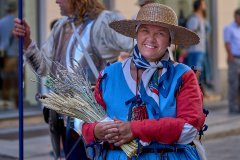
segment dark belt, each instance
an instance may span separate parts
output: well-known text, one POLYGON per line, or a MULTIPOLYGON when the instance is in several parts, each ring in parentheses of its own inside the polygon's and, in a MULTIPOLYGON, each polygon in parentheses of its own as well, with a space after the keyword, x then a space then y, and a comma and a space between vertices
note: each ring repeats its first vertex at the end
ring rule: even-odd
POLYGON ((104 143, 103 146, 104 149, 109 150, 121 150, 121 147, 117 147, 112 144, 104 143))
MULTIPOLYGON (((162 154, 171 152, 175 152, 173 151, 175 150, 166 148, 159 149, 147 148, 143 148, 141 151, 141 153, 158 153, 162 154)), ((178 151, 177 149, 176 151, 178 151)))
MULTIPOLYGON (((140 153, 158 153, 162 154, 172 152, 180 152, 184 150, 184 148, 175 148, 174 146, 174 149, 168 148, 144 148, 140 149, 140 153)), ((108 144, 104 144, 104 148, 108 150, 110 149, 111 150, 123 150, 119 147, 117 147, 113 145, 108 144)), ((187 145, 195 146, 194 145, 194 143, 192 142, 187 145)))

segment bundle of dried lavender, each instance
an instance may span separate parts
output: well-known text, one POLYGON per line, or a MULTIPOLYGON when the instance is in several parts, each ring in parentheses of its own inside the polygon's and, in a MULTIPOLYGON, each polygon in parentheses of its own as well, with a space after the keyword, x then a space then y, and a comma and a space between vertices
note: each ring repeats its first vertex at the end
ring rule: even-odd
MULTIPOLYGON (((86 122, 103 121, 107 116, 105 110, 97 103, 92 92, 91 85, 82 67, 76 62, 75 67, 67 68, 56 62, 53 62, 57 69, 56 76, 52 75, 48 76, 48 79, 45 85, 52 91, 44 98, 40 99, 44 106, 62 114, 80 119, 86 122)), ((128 157, 131 157, 136 154, 137 150, 137 143, 134 141, 130 142, 130 143, 122 145, 121 147, 128 157)))

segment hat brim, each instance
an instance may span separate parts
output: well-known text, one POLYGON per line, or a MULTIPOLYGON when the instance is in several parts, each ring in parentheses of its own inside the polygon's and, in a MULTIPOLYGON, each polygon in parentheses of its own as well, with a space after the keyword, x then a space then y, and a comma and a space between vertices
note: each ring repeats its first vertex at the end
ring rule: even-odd
POLYGON ((174 38, 172 42, 172 44, 188 46, 198 44, 200 40, 200 39, 197 34, 193 32, 186 28, 179 26, 168 24, 162 22, 158 22, 139 20, 120 20, 118 21, 114 21, 109 24, 109 26, 117 32, 128 37, 135 38, 136 38, 136 26, 139 24, 146 24, 155 25, 167 28, 174 33, 174 38))

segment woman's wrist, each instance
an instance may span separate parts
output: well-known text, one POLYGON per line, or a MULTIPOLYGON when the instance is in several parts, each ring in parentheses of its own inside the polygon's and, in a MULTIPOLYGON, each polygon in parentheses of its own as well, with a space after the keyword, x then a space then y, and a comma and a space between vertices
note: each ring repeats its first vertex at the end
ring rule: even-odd
POLYGON ((24 42, 24 46, 23 46, 25 50, 28 48, 32 41, 30 38, 29 40, 25 40, 24 42))

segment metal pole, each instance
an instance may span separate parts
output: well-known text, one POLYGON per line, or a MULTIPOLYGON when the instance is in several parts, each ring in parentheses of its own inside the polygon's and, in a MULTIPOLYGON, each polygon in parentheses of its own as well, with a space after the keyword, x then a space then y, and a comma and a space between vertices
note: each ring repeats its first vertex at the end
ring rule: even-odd
MULTIPOLYGON (((18 100, 19 118, 19 160, 23 160, 24 155, 24 151, 23 146, 24 146, 23 141, 24 134, 23 133, 23 37, 20 37, 19 40, 19 51, 18 68, 18 89, 19 95, 18 100)), ((18 0, 18 17, 21 21, 23 19, 22 12, 23 7, 22 4, 22 0, 18 0)))

